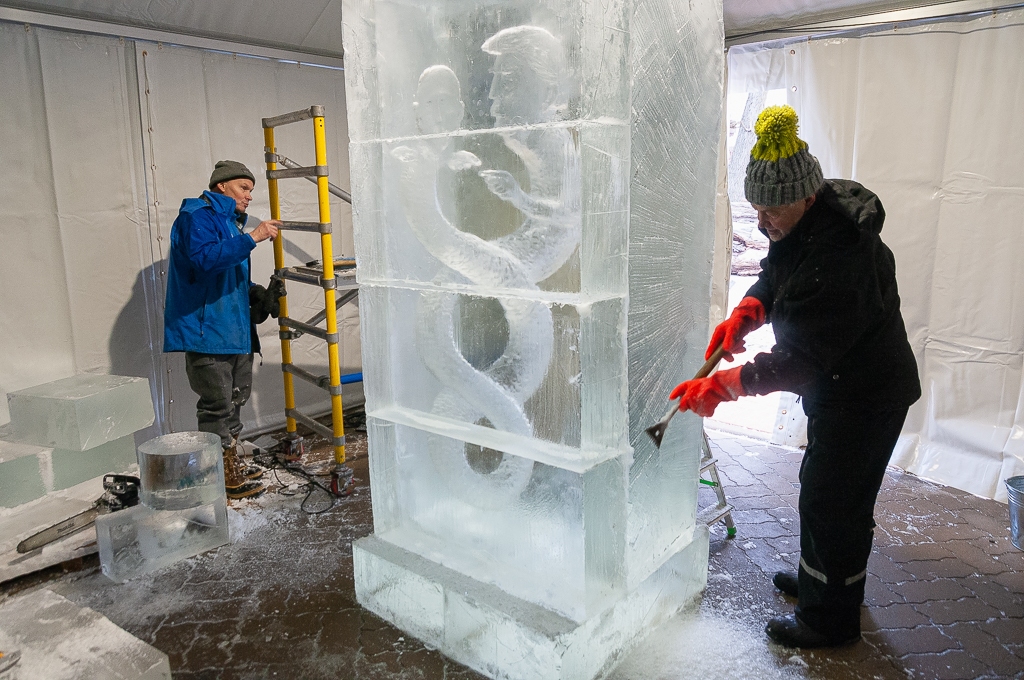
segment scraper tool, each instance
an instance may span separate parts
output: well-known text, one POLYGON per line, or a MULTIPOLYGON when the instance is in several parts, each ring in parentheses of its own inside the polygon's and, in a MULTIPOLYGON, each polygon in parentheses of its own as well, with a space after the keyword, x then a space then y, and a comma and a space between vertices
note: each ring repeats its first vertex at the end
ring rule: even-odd
MULTIPOLYGON (((651 437, 657 448, 660 448, 663 437, 669 423, 678 411, 678 404, 674 404, 673 406, 660 421, 646 430, 647 434, 651 437)), ((720 344, 695 375, 693 379, 698 379, 707 377, 715 368, 725 353, 724 347, 720 344)))

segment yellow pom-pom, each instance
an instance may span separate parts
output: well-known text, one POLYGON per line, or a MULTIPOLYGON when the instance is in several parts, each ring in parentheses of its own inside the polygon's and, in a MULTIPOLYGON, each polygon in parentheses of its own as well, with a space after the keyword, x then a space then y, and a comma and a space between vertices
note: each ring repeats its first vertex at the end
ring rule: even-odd
POLYGON ((754 130, 757 136, 757 141, 751 151, 751 156, 756 160, 775 161, 792 156, 801 150, 807 148, 807 144, 797 137, 797 129, 798 119, 795 110, 787 105, 769 107, 763 110, 755 123, 754 130))

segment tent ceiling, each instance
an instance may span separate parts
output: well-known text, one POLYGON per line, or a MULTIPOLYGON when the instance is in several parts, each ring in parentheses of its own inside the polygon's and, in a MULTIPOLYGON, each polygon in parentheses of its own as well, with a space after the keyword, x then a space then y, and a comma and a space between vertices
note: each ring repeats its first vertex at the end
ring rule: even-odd
POLYGON ((974 13, 1019 5, 1020 0, 724 0, 725 23, 727 44, 747 42, 849 29, 864 25, 914 21, 974 13))
POLYGON ((940 3, 918 0, 724 0, 725 25, 727 37, 754 32, 759 32, 812 23, 845 19, 912 7, 940 3))
MULTIPOLYGON (((341 20, 342 0, 160 0, 0 0, 0 6, 74 18, 280 49, 338 59, 342 56, 341 20)), ((834 22, 899 10, 915 8, 918 15, 954 13, 964 6, 1008 4, 1004 2, 970 0, 723 0, 726 37, 735 43, 739 37, 826 22, 834 22)))
POLYGON ((313 55, 337 58, 342 56, 341 33, 341 0, 174 0, 0 0, 0 6, 121 25, 293 51, 313 55))

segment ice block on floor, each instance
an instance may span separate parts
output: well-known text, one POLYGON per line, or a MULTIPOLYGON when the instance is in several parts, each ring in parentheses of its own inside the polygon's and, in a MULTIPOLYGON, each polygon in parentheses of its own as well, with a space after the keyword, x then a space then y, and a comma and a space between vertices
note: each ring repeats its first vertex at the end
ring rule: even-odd
POLYGON ((139 575, 153 571, 228 543, 229 537, 227 510, 222 488, 222 497, 219 501, 183 510, 156 510, 140 505, 98 517, 96 521, 96 529, 102 572, 114 582, 123 582, 139 575))
POLYGON ((60 678, 103 678, 111 680, 171 680, 171 671, 167 655, 128 633, 94 610, 80 606, 48 589, 43 589, 9 599, 0 606, 0 651, 21 650, 21 660, 14 670, 20 680, 50 680, 60 678))
POLYGON ((202 506, 220 500, 223 504, 225 496, 221 439, 216 434, 204 432, 182 432, 159 436, 141 444, 138 449, 141 485, 140 501, 153 510, 180 510, 202 506))
POLYGON ((11 420, 11 436, 19 441, 41 446, 83 451, 131 434, 152 424, 155 418, 148 380, 144 378, 110 375, 83 374, 9 393, 8 398, 11 420))

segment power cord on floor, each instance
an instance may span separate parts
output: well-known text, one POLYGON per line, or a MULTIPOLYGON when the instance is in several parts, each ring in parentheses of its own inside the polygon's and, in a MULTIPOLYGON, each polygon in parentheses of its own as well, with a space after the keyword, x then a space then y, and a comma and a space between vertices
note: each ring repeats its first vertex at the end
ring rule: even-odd
POLYGON ((296 496, 305 492, 305 496, 300 504, 300 510, 309 515, 317 515, 330 511, 337 503, 338 497, 333 494, 330 489, 319 482, 315 477, 330 477, 330 473, 322 474, 312 473, 299 466, 287 466, 282 464, 274 453, 260 451, 262 452, 253 456, 254 462, 274 473, 275 479, 280 487, 276 493, 286 496, 296 496), (279 476, 278 471, 284 471, 294 476, 304 478, 307 482, 294 491, 289 490, 290 485, 282 481, 279 476), (327 507, 317 510, 311 510, 306 507, 312 495, 318 491, 325 495, 329 501, 327 507))

